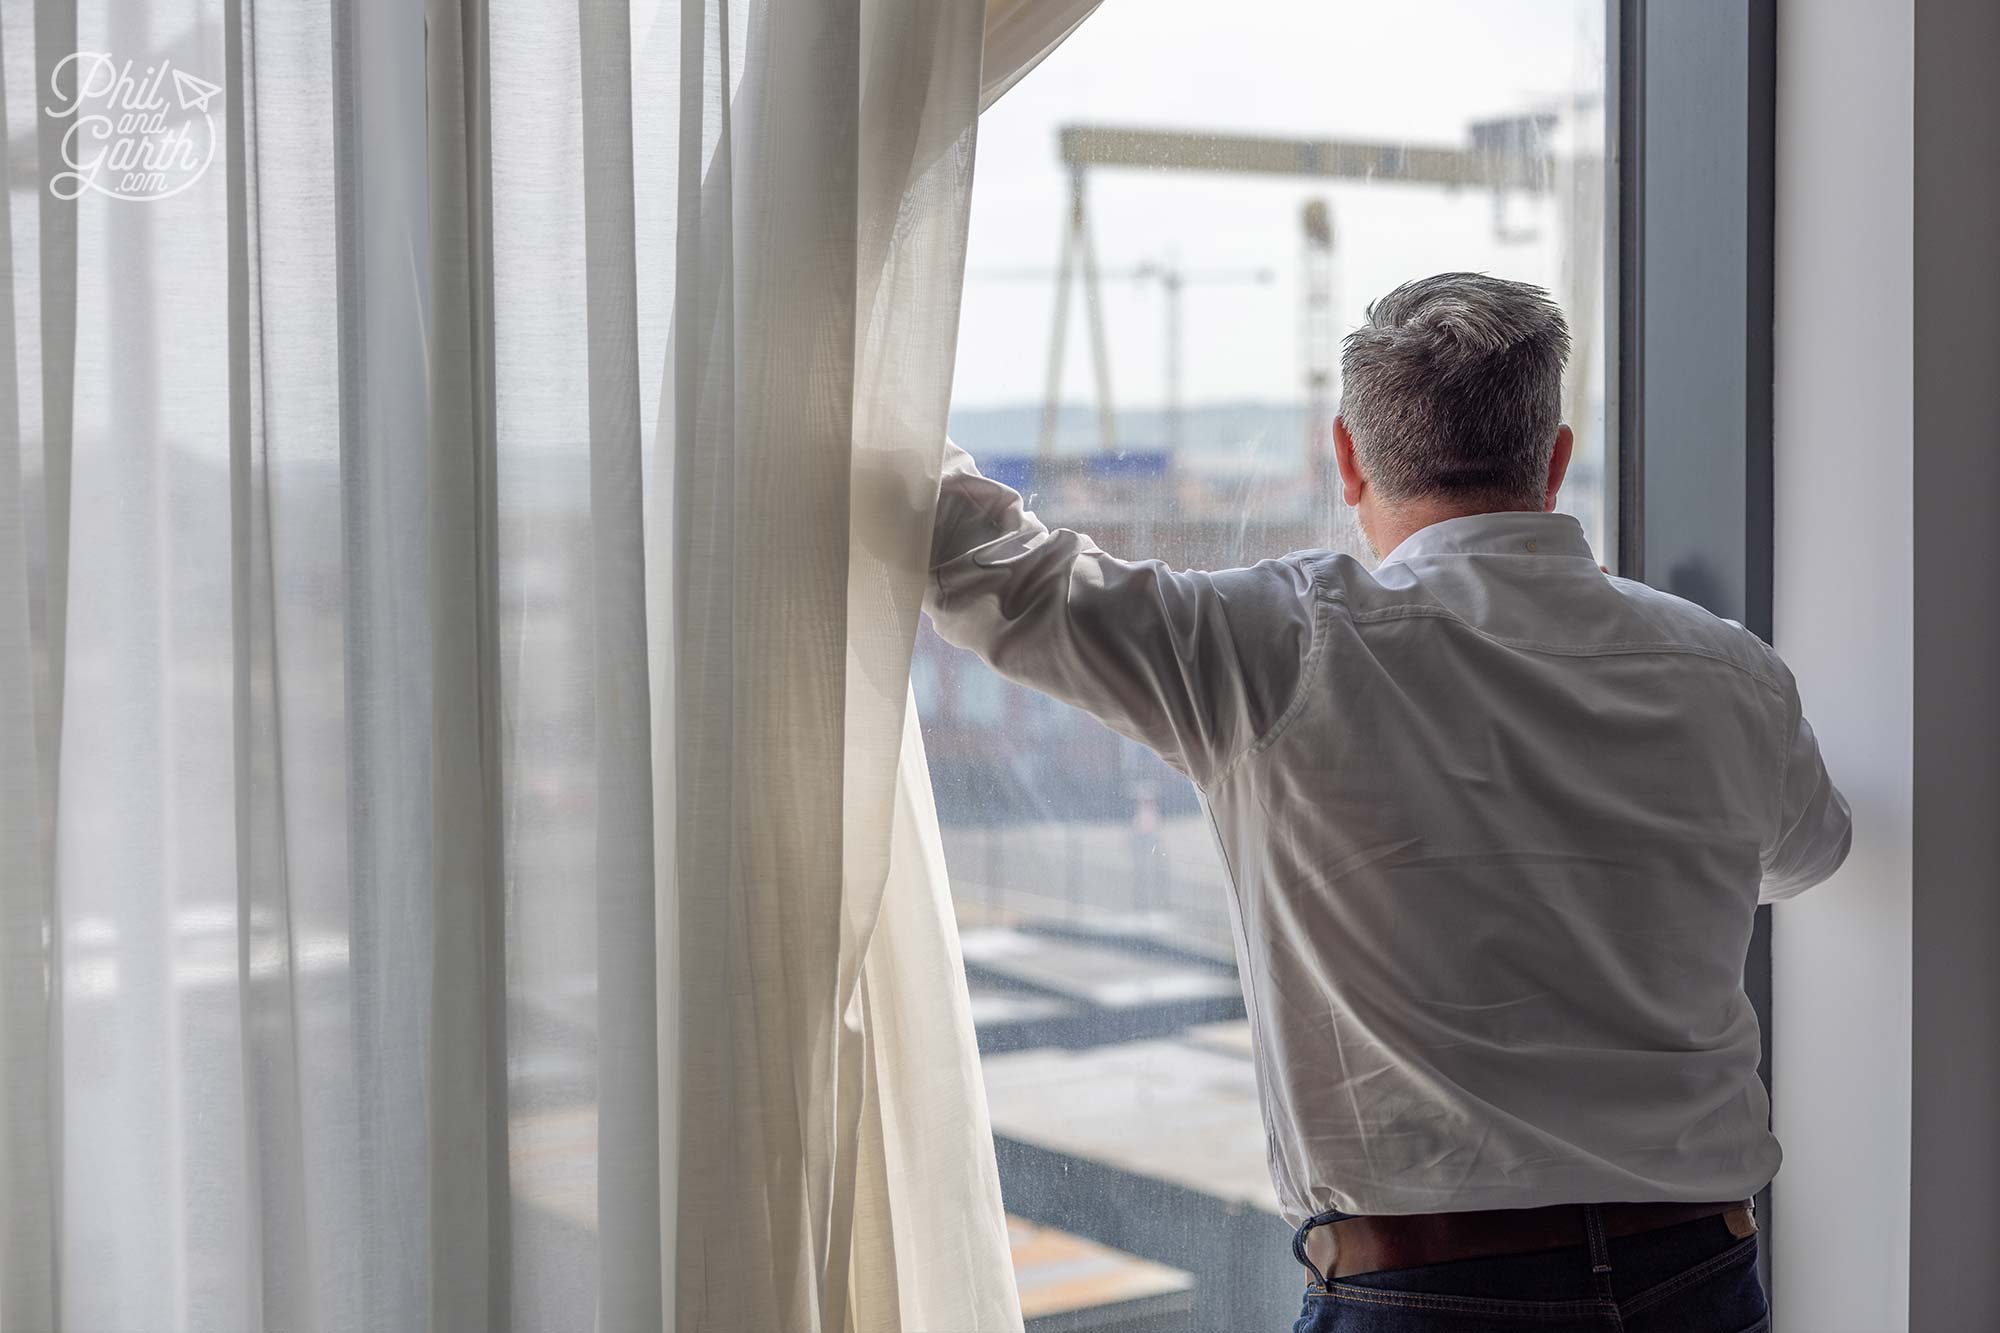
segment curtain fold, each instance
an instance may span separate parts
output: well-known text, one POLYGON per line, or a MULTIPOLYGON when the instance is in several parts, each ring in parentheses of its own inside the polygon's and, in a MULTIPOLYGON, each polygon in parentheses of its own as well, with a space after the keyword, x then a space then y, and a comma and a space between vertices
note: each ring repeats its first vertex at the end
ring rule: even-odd
POLYGON ((985 109, 1034 68, 1094 12, 1104 0, 987 0, 984 46, 986 69, 981 98, 981 110, 985 109))
POLYGON ((426 352, 429 372, 431 709, 431 1032, 427 1095, 430 1184, 431 1327, 439 1333, 506 1333, 513 1325, 513 1210, 510 1203, 507 887, 501 661, 502 648, 499 423, 495 360, 494 119, 489 5, 433 0, 426 8, 428 208, 431 285, 426 352))
POLYGON ((0 221, 0 1328, 29 1330, 534 1329, 1010 1330, 1021 1326, 954 920, 908 681, 949 395, 978 112, 1085 16, 1080 0, 720 0, 514 5, 475 0, 36 0, 0 14, 0 105, 13 180, 0 221), (85 175, 68 130, 102 100, 77 52, 160 73, 168 125, 214 151, 174 187, 85 175))
MULTIPOLYGON (((44 433, 36 429, 25 443, 20 422, 39 399, 31 362, 23 366, 23 334, 33 344, 42 309, 17 276, 16 247, 37 235, 35 226, 17 227, 11 206, 0 210, 0 1076, 0 1301, 0 1328, 55 1326, 57 1091, 50 1066, 53 1011, 49 995, 53 893, 48 835, 53 809, 53 704, 38 708, 36 700, 48 697, 48 582, 28 560, 31 549, 47 549, 46 530, 37 535, 47 483, 35 484, 45 472, 24 444, 42 444, 44 433)), ((32 87, 37 52, 34 29, 10 10, 0 17, 0 130, 11 143, 24 119, 33 120, 32 103, 17 94, 24 77, 32 87)))

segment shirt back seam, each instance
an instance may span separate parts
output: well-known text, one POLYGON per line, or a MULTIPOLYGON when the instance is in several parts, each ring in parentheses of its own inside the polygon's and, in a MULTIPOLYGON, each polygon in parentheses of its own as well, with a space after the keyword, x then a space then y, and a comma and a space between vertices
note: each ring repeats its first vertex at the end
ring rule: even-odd
POLYGON ((1634 655, 1649 653, 1689 655, 1711 660, 1739 671, 1782 698, 1783 691, 1779 683, 1724 653, 1698 645, 1656 640, 1629 640, 1600 644, 1564 645, 1494 634, 1471 623, 1449 608, 1431 605, 1408 605, 1358 612, 1349 605, 1349 619, 1357 625, 1425 616, 1452 621, 1485 640, 1506 647, 1558 656, 1583 657, 1634 655))

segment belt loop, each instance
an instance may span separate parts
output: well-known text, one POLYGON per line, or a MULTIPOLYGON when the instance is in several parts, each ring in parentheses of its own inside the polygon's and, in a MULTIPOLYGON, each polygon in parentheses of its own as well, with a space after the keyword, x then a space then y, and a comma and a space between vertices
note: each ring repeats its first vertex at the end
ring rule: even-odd
POLYGON ((1347 1217, 1336 1209, 1307 1218, 1295 1231, 1293 1242, 1293 1252, 1296 1260, 1312 1274, 1314 1287, 1325 1288, 1330 1281, 1330 1274, 1322 1274, 1306 1253, 1306 1237, 1313 1228, 1347 1217))
POLYGON ((1602 1275, 1612 1271, 1605 1234, 1601 1208, 1595 1203, 1583 1205, 1588 1249, 1593 1274, 1602 1275))

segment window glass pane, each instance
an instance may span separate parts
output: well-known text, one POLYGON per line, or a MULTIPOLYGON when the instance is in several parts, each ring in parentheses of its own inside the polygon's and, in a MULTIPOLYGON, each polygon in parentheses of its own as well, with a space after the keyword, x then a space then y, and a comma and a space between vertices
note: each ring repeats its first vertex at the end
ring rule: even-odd
MULTIPOLYGON (((1575 344, 1565 410, 1578 441, 1564 501, 1607 564, 1614 548, 1604 408, 1614 352, 1605 339, 1605 32, 1602 0, 1411 0, 1391 6, 1152 3, 1108 5, 983 119, 951 431, 988 473, 1022 489, 1045 522, 1088 532, 1113 553, 1214 569, 1316 546, 1367 556, 1328 479, 1340 336, 1357 325, 1368 302, 1404 280, 1446 270, 1479 270, 1546 285, 1569 312, 1575 344)), ((1221 865, 1188 782, 1085 716, 1011 686, 924 630, 917 649, 920 702, 960 922, 1029 1327, 1279 1328, 1296 1315, 1302 1283, 1268 1180, 1221 865)))

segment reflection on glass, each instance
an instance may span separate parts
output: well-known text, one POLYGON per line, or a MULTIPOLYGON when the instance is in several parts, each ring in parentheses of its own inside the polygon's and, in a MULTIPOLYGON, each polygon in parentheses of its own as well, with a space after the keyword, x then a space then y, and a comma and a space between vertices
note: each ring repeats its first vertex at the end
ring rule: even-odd
MULTIPOLYGON (((983 119, 951 431, 988 473, 1020 489, 1046 522, 1088 532, 1113 553, 1211 569, 1318 546, 1367 555, 1331 484, 1328 433, 1339 400, 1338 345, 1371 298, 1416 275, 1480 270, 1548 286, 1569 313, 1575 341, 1565 412, 1579 439, 1564 501, 1607 562, 1612 543, 1604 420, 1612 363, 1604 332, 1604 6, 1583 0, 1432 1, 1391 7, 1271 6, 1216 10, 1185 0, 1140 8, 1107 7, 983 119)), ((1196 1329, 1281 1326, 1296 1313, 1301 1282, 1268 1182, 1222 870, 1194 792, 1183 778, 1086 717, 1010 685, 924 630, 914 672, 961 927, 1028 1327, 1196 1329)))

